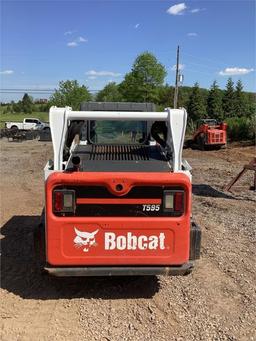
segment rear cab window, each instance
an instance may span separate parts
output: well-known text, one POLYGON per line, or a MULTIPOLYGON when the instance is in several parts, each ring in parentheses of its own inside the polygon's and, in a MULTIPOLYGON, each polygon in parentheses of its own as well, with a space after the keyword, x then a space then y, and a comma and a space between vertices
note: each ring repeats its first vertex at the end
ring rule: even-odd
POLYGON ((101 121, 89 121, 89 139, 90 143, 95 144, 144 144, 147 136, 147 121, 121 121, 103 120, 101 121))

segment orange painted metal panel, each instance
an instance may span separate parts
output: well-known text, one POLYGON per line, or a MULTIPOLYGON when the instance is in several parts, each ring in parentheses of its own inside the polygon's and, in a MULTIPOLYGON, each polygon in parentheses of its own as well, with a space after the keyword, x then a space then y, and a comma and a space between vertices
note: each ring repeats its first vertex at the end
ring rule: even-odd
POLYGON ((49 264, 63 266, 68 265, 79 266, 102 265, 179 265, 187 262, 189 257, 190 229, 191 203, 191 181, 184 173, 92 173, 78 172, 72 173, 56 172, 51 174, 46 182, 46 216, 47 260, 49 264), (103 185, 118 198, 113 200, 119 200, 135 186, 178 186, 184 188, 185 198, 185 210, 181 217, 104 217, 100 216, 86 217, 66 216, 60 217, 53 215, 52 202, 52 190, 59 185, 88 186, 103 185), (116 184, 122 184, 122 191, 116 191, 116 184))

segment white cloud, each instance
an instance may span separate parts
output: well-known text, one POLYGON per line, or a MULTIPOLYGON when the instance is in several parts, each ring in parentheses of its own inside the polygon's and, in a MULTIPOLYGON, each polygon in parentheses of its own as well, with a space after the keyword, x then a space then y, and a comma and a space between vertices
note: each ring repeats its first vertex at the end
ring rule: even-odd
POLYGON ((173 15, 181 15, 185 12, 183 11, 188 7, 184 4, 186 3, 181 3, 174 5, 170 7, 167 11, 168 14, 173 15))
POLYGON ((98 78, 95 76, 89 76, 88 79, 93 80, 98 78))
POLYGON ((121 73, 118 73, 110 71, 99 71, 91 70, 87 72, 86 71, 86 75, 90 76, 99 77, 109 77, 107 76, 113 77, 117 77, 121 76, 121 73))
POLYGON ((12 70, 2 70, 4 71, 0 71, 0 74, 5 75, 10 75, 14 73, 14 71, 12 70))
POLYGON ((231 67, 229 68, 225 68, 225 69, 220 71, 219 74, 219 75, 223 76, 244 75, 254 71, 254 70, 252 67, 251 69, 245 68, 231 67))
POLYGON ((197 13, 205 10, 205 8, 196 8, 189 11, 194 14, 195 13, 197 13))
POLYGON ((67 46, 70 47, 77 47, 78 45, 78 43, 74 41, 67 43, 67 46))
POLYGON ((134 26, 135 29, 139 28, 140 24, 139 23, 134 26))
POLYGON ((67 31, 63 34, 66 35, 71 35, 76 31, 67 31))
POLYGON ((182 15, 186 12, 189 12, 193 14, 200 12, 205 10, 205 8, 195 8, 190 10, 185 3, 181 3, 174 5, 170 7, 167 11, 168 14, 175 15, 182 15))
MULTIPOLYGON (((180 72, 182 70, 184 70, 185 66, 184 64, 179 64, 179 68, 180 72)), ((171 69, 172 71, 176 71, 176 65, 177 64, 173 65, 171 69)))
POLYGON ((84 43, 88 42, 88 39, 82 36, 75 37, 73 34, 78 31, 72 30, 74 31, 69 30, 71 31, 67 31, 63 34, 66 36, 70 36, 72 35, 72 38, 68 38, 73 40, 69 42, 67 42, 67 47, 71 47, 73 48, 78 46, 82 43, 84 43))
POLYGON ((79 42, 83 42, 81 43, 86 42, 88 41, 88 40, 81 36, 77 38, 76 41, 79 42))
POLYGON ((201 10, 198 8, 194 8, 196 9, 193 9, 189 12, 193 13, 197 13, 201 10))
POLYGON ((191 37, 195 37, 199 35, 198 34, 194 32, 191 32, 187 33, 187 36, 191 37))

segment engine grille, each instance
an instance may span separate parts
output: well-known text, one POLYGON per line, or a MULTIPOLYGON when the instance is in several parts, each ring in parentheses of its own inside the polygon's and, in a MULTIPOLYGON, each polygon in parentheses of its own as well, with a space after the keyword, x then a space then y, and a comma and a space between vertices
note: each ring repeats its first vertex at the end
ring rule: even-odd
POLYGON ((223 132, 210 132, 208 138, 209 142, 212 143, 224 143, 224 136, 223 132))
POLYGON ((90 154, 89 160, 103 160, 120 161, 124 160, 125 161, 138 161, 142 160, 146 161, 150 159, 149 150, 147 146, 131 145, 93 145, 90 154))

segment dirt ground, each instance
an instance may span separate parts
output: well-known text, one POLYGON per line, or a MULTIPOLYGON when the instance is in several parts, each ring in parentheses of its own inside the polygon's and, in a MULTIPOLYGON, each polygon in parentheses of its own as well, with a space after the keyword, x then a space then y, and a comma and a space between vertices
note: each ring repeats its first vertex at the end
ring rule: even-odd
POLYGON ((223 187, 254 155, 255 151, 253 147, 232 146, 225 150, 215 151, 184 150, 184 155, 193 168, 193 212, 195 220, 201 225, 203 234, 201 258, 192 274, 184 277, 88 278, 75 278, 57 279, 42 275, 37 272, 33 253, 33 228, 38 223, 44 199, 43 190, 43 167, 52 154, 51 144, 35 141, 26 141, 21 143, 9 142, 3 139, 0 143, 1 149, 1 199, 2 247, 0 308, 1 320, 1 340, 112 340, 189 340, 256 340, 255 325, 255 282, 255 193, 247 189, 254 179, 251 171, 238 182, 231 193, 223 192, 223 187))

